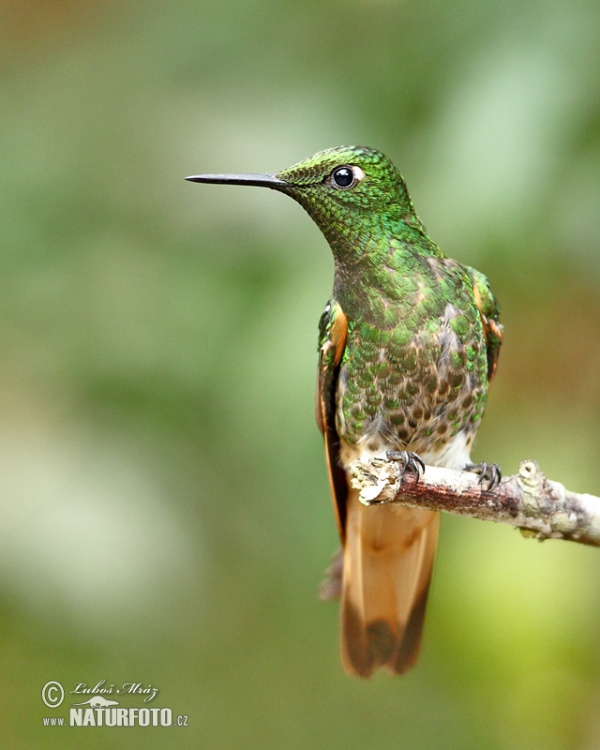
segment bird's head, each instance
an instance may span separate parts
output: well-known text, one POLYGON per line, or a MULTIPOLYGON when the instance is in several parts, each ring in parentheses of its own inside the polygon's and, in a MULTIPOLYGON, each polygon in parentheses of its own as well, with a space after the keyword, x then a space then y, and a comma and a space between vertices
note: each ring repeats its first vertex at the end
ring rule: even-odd
POLYGON ((207 183, 249 185, 268 187, 287 194, 301 204, 321 229, 336 253, 336 248, 351 242, 376 230, 389 231, 395 223, 402 221, 413 226, 421 226, 414 214, 412 204, 402 177, 391 161, 378 150, 355 146, 342 146, 319 152, 307 159, 273 175, 261 174, 200 175, 186 178, 191 181, 207 183))

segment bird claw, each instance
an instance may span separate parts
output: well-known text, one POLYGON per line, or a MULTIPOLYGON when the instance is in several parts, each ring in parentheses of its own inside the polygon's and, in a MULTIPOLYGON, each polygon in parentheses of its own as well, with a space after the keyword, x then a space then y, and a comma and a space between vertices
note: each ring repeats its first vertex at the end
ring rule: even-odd
POLYGON ((494 463, 488 465, 486 462, 481 462, 477 464, 470 463, 465 466, 465 470, 475 473, 479 475, 479 484, 483 484, 486 480, 488 483, 487 489, 490 490, 499 485, 502 477, 502 473, 498 464, 494 463))
POLYGON ((390 461, 401 462, 403 465, 400 470, 400 475, 403 476, 405 472, 409 470, 414 473, 416 481, 419 481, 421 474, 425 472, 425 463, 418 454, 413 452, 390 450, 386 452, 386 458, 390 461))

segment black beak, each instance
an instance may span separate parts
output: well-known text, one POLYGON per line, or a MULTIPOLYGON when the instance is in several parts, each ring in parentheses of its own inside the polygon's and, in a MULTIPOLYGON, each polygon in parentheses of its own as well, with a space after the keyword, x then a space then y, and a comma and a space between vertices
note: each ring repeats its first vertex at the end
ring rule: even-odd
POLYGON ((274 175, 264 174, 203 174, 184 178, 189 181, 201 183, 258 186, 266 187, 274 189, 282 189, 290 184, 274 175))

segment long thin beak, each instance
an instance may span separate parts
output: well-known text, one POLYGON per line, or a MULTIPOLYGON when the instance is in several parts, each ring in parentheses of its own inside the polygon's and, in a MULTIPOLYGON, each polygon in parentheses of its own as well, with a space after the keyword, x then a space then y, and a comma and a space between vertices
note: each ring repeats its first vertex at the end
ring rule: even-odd
POLYGON ((258 186, 266 187, 274 189, 280 189, 288 186, 290 184, 274 175, 264 174, 203 174, 184 178, 189 181, 201 183, 258 186))

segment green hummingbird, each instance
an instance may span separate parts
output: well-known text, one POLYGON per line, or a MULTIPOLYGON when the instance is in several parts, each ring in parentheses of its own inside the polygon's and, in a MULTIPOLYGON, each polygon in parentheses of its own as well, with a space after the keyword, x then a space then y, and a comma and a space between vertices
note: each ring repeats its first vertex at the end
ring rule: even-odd
POLYGON ((489 383, 495 373, 502 336, 497 304, 485 275, 444 255, 428 234, 414 210, 404 180, 390 160, 377 150, 363 147, 340 147, 327 150, 276 174, 200 175, 186 178, 194 182, 264 186, 286 194, 301 204, 320 228, 332 249, 335 263, 333 291, 319 322, 317 420, 323 439, 342 550, 325 584, 325 599, 341 593, 342 659, 347 672, 368 678, 379 667, 399 675, 412 666, 418 657, 427 596, 438 536, 439 513, 392 504, 364 506, 350 482, 350 466, 354 460, 381 457, 398 460, 401 471, 421 472, 426 464, 460 470, 473 469, 492 484, 501 478, 497 465, 470 464, 470 450, 484 410, 489 383))

